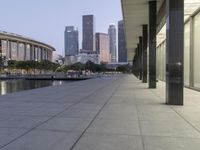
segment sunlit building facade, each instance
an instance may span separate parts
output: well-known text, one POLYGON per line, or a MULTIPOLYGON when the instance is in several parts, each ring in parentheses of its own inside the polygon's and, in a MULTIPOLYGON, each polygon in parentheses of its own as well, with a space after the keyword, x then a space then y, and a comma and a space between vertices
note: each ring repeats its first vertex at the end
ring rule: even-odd
POLYGON ((111 56, 110 51, 109 47, 110 49, 109 35, 104 33, 96 33, 95 37, 96 41, 96 50, 99 55, 100 59, 100 63, 110 63, 111 61, 111 56))

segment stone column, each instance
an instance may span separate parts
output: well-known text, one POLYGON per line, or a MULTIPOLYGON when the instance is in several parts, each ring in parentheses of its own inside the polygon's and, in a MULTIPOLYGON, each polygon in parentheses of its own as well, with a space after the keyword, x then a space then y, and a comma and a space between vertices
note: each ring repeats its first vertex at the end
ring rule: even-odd
POLYGON ((149 88, 156 88, 156 23, 157 21, 156 22, 157 14, 156 16, 157 10, 157 2, 155 1, 149 1, 149 88))
POLYGON ((16 55, 16 60, 20 61, 18 60, 20 60, 19 57, 19 42, 17 40, 17 44, 16 55))
POLYGON ((26 61, 27 48, 27 43, 24 43, 24 60, 26 61))
POLYGON ((141 37, 139 37, 139 52, 140 66, 140 75, 139 79, 142 80, 143 74, 143 60, 142 55, 143 47, 142 42, 143 38, 141 37))
POLYGON ((148 36, 147 38, 148 32, 148 26, 147 25, 143 25, 143 41, 142 42, 143 46, 142 51, 143 49, 142 53, 143 63, 143 68, 142 66, 143 70, 143 75, 142 80, 143 78, 143 83, 147 83, 147 48, 148 36))
POLYGON ((137 44, 136 53, 137 51, 137 77, 139 80, 140 72, 140 62, 139 49, 139 44, 137 44))
POLYGON ((166 103, 170 105, 183 105, 183 85, 184 87, 183 78, 183 56, 184 50, 183 52, 184 38, 184 1, 182 0, 168 0, 166 1, 167 7, 167 16, 167 23, 166 28, 167 26, 166 47, 166 103))
POLYGON ((11 58, 11 42, 8 40, 6 40, 7 46, 6 54, 8 58, 11 58))

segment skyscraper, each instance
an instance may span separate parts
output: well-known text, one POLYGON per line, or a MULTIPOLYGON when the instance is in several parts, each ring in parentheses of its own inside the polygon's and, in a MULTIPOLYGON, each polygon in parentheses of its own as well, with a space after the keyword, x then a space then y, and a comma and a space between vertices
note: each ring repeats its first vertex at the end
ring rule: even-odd
POLYGON ((73 26, 66 26, 65 31, 65 56, 72 56, 77 55, 79 50, 78 35, 78 30, 74 28, 76 27, 73 26))
POLYGON ((117 55, 116 50, 116 30, 115 25, 110 25, 108 31, 110 44, 110 48, 111 58, 111 62, 117 62, 117 58, 116 53, 117 55))
POLYGON ((95 43, 96 47, 96 50, 97 52, 100 56, 100 62, 103 63, 107 63, 111 62, 111 56, 109 48, 110 47, 109 40, 109 35, 104 33, 96 33, 95 35, 96 45, 95 43))
POLYGON ((82 19, 84 20, 82 20, 83 26, 83 38, 82 45, 82 49, 86 50, 90 50, 93 51, 94 49, 94 16, 92 15, 84 15, 82 19))
POLYGON ((123 20, 122 20, 118 22, 118 61, 121 62, 127 62, 127 51, 126 44, 125 35, 124 28, 124 24, 123 20))

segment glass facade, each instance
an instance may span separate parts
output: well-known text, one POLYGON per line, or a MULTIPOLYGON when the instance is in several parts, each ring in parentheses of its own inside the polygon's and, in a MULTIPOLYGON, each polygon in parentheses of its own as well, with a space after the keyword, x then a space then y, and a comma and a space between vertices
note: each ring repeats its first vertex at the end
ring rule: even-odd
POLYGON ((186 23, 184 29, 184 84, 187 86, 191 85, 190 84, 190 21, 186 23))
POLYGON ((200 65, 199 67, 200 61, 200 41, 199 43, 200 37, 200 13, 199 13, 194 17, 193 24, 193 51, 194 55, 193 59, 193 63, 194 77, 194 87, 200 88, 200 65))
POLYGON ((166 57, 165 59, 166 53, 166 43, 164 40, 157 48, 157 77, 158 79, 163 81, 165 80, 166 66, 166 57))
MULTIPOLYGON (((200 12, 194 16, 189 19, 185 24, 184 29, 184 82, 185 86, 189 86, 188 87, 200 89, 200 65, 199 67, 200 61, 200 41, 199 43, 200 35, 200 12), (192 65, 192 69, 191 67, 192 65)), ((166 43, 164 39, 162 43, 157 46, 157 79, 164 81, 165 81, 166 69, 166 43)))
POLYGON ((94 16, 92 15, 84 15, 82 18, 82 32, 83 30, 82 34, 83 32, 82 37, 82 49, 86 50, 90 50, 93 51, 94 49, 94 16))

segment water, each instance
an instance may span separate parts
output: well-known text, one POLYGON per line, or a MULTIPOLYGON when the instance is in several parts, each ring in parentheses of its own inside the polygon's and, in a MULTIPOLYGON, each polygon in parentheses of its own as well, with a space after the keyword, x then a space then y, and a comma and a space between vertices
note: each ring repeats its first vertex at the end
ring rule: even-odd
POLYGON ((1 81, 0 79, 0 95, 4 95, 10 93, 21 91, 32 89, 34 89, 44 87, 57 85, 61 85, 63 84, 73 82, 71 81, 59 81, 43 80, 22 80, 18 79, 20 80, 5 80, 1 81))

